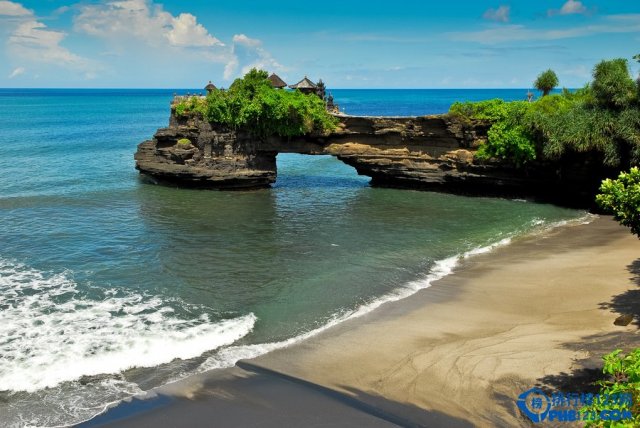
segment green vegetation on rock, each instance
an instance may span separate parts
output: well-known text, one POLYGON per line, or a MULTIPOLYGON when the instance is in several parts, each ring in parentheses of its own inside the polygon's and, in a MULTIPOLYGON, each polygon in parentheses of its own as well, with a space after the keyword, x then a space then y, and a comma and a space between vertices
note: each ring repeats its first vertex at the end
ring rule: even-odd
POLYGON ((198 114, 210 122, 234 129, 243 129, 259 137, 277 136, 290 137, 312 134, 325 134, 336 128, 337 120, 326 111, 325 102, 315 95, 305 95, 298 91, 290 91, 274 89, 269 82, 267 72, 253 69, 242 78, 235 80, 228 90, 214 90, 205 98, 191 97, 176 105, 176 115, 183 116, 198 114))
POLYGON ((544 160, 557 160, 566 154, 590 152, 600 154, 604 165, 612 167, 626 167, 640 163, 640 104, 638 96, 640 83, 633 82, 625 59, 601 61, 594 69, 592 84, 576 91, 563 90, 560 94, 548 95, 533 102, 493 100, 479 102, 454 103, 449 114, 469 120, 487 121, 491 124, 487 142, 481 146, 476 155, 478 159, 485 160, 495 158, 521 166, 535 159, 544 160))
POLYGON ((180 147, 187 148, 191 146, 192 144, 190 140, 186 138, 182 138, 177 141, 177 145, 180 147))
POLYGON ((554 88, 558 86, 559 82, 558 78, 556 74, 553 70, 549 69, 540 74, 537 78, 534 83, 535 88, 543 92, 543 96, 547 96, 554 88))
POLYGON ((621 173, 617 180, 608 179, 604 180, 600 188, 601 193, 596 196, 596 200, 601 207, 609 212, 613 213, 615 219, 625 226, 630 228, 632 233, 636 235, 640 238, 640 169, 633 167, 630 171, 621 173))

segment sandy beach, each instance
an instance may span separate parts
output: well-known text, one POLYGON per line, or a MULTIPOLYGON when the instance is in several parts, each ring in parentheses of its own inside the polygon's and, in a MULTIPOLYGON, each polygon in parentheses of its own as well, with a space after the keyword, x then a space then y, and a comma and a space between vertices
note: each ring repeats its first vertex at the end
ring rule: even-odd
POLYGON ((587 224, 564 226, 540 235, 521 238, 507 246, 463 261, 455 272, 405 300, 386 304, 369 314, 341 324, 299 344, 239 364, 235 368, 185 380, 154 392, 145 409, 144 399, 123 404, 93 421, 90 425, 147 426, 209 425, 216 419, 223 426, 364 426, 529 426, 514 403, 520 393, 536 385, 567 391, 582 391, 597 369, 602 355, 616 348, 629 349, 640 345, 638 323, 640 312, 640 241, 609 217, 600 217, 587 224), (635 321, 625 327, 615 326, 613 322, 622 312, 635 314, 635 321))

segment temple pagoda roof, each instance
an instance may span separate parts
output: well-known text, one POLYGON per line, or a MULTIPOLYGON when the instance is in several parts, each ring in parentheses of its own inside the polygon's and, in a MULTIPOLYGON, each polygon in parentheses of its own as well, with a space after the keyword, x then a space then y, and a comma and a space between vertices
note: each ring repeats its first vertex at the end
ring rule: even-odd
POLYGON ((287 83, 282 80, 277 74, 273 73, 268 77, 268 78, 272 86, 272 87, 280 89, 283 88, 287 87, 287 83))
POLYGON ((294 85, 293 85, 288 86, 292 89, 316 89, 317 85, 315 84, 305 76, 302 80, 294 85))

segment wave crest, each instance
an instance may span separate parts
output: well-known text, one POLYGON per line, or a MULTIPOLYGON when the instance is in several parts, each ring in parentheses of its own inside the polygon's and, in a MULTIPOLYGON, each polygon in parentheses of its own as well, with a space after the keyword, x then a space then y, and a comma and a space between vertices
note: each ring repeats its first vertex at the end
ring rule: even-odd
POLYGON ((118 373, 133 367, 154 367, 174 360, 194 358, 204 353, 233 343, 251 332, 257 319, 253 313, 236 318, 212 322, 206 312, 188 320, 178 316, 174 307, 159 297, 153 297, 131 292, 125 294, 110 290, 96 290, 97 298, 80 292, 68 273, 49 275, 23 265, 0 259, 0 386, 0 390, 31 392, 88 376, 118 373))

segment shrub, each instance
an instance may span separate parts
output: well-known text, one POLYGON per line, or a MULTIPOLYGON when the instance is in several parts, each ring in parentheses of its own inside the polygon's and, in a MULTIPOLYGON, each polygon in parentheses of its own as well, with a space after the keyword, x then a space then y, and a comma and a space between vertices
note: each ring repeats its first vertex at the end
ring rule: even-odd
POLYGON ((581 409, 582 414, 589 412, 593 414, 600 415, 602 411, 630 411, 633 418, 616 421, 600 419, 586 422, 585 426, 612 427, 635 427, 640 426, 640 411, 639 407, 640 393, 640 349, 636 349, 624 356, 621 350, 617 350, 603 357, 604 363, 603 372, 609 378, 596 383, 600 386, 599 399, 594 399, 593 403, 581 409), (625 402, 606 402, 603 397, 620 396, 619 394, 632 395, 631 403, 625 402))
POLYGON ((186 138, 182 138, 177 141, 177 145, 182 148, 186 148, 190 146, 192 144, 190 140, 186 138))
POLYGON ((616 180, 607 179, 603 181, 600 190, 600 194, 596 196, 597 203, 604 209, 612 213, 617 221, 624 226, 629 227, 632 233, 636 235, 640 238, 640 168, 634 167, 628 172, 622 172, 616 180))
POLYGON ((179 116, 185 116, 196 113, 202 115, 205 111, 205 104, 204 99, 196 96, 192 96, 194 97, 189 97, 179 103, 176 107, 176 114, 179 116))
POLYGON ((554 94, 543 97, 534 102, 490 100, 473 103, 453 103, 449 113, 464 119, 485 120, 492 123, 486 144, 481 146, 476 155, 480 159, 495 157, 521 165, 535 159, 545 159, 556 160, 569 153, 580 153, 593 152, 601 155, 603 164, 612 167, 627 167, 640 164, 640 105, 636 102, 635 91, 640 89, 633 84, 624 59, 602 62, 595 67, 593 83, 575 91, 563 90, 561 94, 554 94))
POLYGON ((507 103, 501 99, 494 99, 476 102, 456 102, 451 105, 449 112, 452 115, 461 118, 480 120, 485 120, 493 122, 505 119, 507 112, 506 107, 507 103))
POLYGON ((335 129, 337 120, 327 112, 323 100, 314 95, 305 95, 298 91, 277 90, 272 87, 268 79, 268 74, 264 71, 253 69, 241 79, 236 79, 227 91, 213 91, 203 100, 192 101, 188 100, 176 106, 176 114, 185 115, 194 113, 199 114, 211 123, 221 124, 230 128, 246 130, 259 137, 264 138, 272 135, 290 137, 313 133, 326 133, 335 129))
POLYGON ((485 160, 494 157, 509 160, 519 166, 520 166, 536 158, 535 148, 525 129, 520 126, 509 126, 504 122, 498 122, 492 126, 488 132, 488 142, 480 147, 476 155, 478 159, 485 160))
POLYGON ((534 83, 534 87, 539 90, 543 92, 543 97, 548 95, 554 88, 558 86, 559 82, 558 78, 556 74, 553 70, 549 69, 540 74, 537 78, 534 83))
POLYGON ((487 142, 481 146, 476 154, 476 158, 484 161, 494 157, 509 161, 520 166, 536 158, 535 144, 530 133, 523 124, 529 112, 530 103, 522 101, 508 102, 498 99, 476 102, 454 103, 450 110, 450 114, 459 117, 477 120, 486 120, 493 123, 488 132, 487 142))
POLYGON ((631 105, 636 99, 637 86, 631 77, 628 67, 628 63, 626 59, 620 58, 618 59, 602 61, 595 66, 593 73, 594 80, 591 84, 597 104, 603 108, 616 109, 622 109, 631 105))

